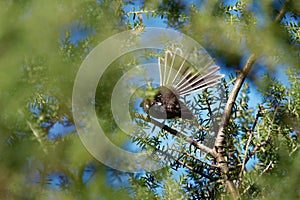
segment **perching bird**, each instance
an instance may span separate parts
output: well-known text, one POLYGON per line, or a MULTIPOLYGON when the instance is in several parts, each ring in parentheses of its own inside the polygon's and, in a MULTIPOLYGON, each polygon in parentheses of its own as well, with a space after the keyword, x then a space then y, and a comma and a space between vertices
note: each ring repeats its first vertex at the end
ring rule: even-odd
POLYGON ((160 86, 152 91, 150 94, 145 97, 140 106, 143 107, 144 111, 151 116, 158 119, 170 119, 174 118, 191 119, 193 118, 193 112, 179 99, 181 97, 217 84, 224 75, 217 73, 221 67, 213 65, 213 61, 211 58, 205 57, 205 61, 200 68, 201 72, 196 71, 192 67, 188 65, 182 57, 182 51, 180 48, 176 48, 174 52, 167 50, 164 58, 158 58, 158 62, 160 77, 160 86))

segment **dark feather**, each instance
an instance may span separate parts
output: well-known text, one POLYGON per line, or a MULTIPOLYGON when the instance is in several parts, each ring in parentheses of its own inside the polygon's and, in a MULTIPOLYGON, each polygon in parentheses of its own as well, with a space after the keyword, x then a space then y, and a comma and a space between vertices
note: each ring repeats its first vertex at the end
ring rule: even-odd
POLYGON ((202 60, 206 62, 201 69, 201 72, 197 72, 196 70, 185 64, 185 59, 182 58, 183 51, 179 48, 176 48, 174 52, 167 50, 164 58, 159 58, 158 63, 160 75, 160 87, 157 88, 157 92, 152 100, 148 99, 144 99, 142 105, 145 111, 153 117, 160 119, 170 119, 179 117, 185 119, 193 119, 193 113, 184 103, 180 101, 180 97, 206 88, 217 84, 224 75, 216 73, 220 70, 220 66, 215 66, 213 60, 207 55, 203 56, 202 60))

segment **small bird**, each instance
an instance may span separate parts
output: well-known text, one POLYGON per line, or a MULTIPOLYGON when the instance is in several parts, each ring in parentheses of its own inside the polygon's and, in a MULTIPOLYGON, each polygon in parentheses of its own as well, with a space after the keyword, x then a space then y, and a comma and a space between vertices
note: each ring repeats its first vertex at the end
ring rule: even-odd
POLYGON ((171 119, 175 118, 190 119, 194 118, 193 112, 179 99, 181 97, 217 84, 224 75, 217 73, 221 67, 213 65, 213 59, 206 57, 205 62, 201 68, 200 67, 201 72, 195 70, 190 65, 185 63, 185 59, 182 58, 182 51, 180 48, 176 48, 174 52, 167 50, 164 58, 158 57, 158 64, 160 76, 160 86, 148 93, 140 105, 148 115, 158 119, 171 119))

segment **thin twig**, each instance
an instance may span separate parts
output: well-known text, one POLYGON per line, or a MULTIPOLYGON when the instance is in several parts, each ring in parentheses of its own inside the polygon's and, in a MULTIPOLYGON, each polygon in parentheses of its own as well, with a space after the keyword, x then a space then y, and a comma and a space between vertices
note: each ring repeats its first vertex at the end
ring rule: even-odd
POLYGON ((213 113, 210 106, 207 96, 207 94, 206 89, 203 93, 204 98, 205 100, 206 106, 207 106, 210 117, 211 119, 213 115, 213 113))
POLYGON ((256 115, 256 117, 250 132, 249 139, 248 137, 247 143, 245 149, 245 153, 244 158, 241 169, 239 177, 241 178, 243 174, 243 172, 245 168, 245 166, 247 162, 250 159, 246 159, 247 157, 247 155, 250 143, 252 140, 253 133, 257 124, 258 120, 261 115, 261 107, 259 107, 259 109, 256 115))
POLYGON ((284 16, 286 12, 287 3, 289 3, 289 0, 285 0, 285 2, 284 2, 275 19, 276 22, 280 22, 284 16))
POLYGON ((204 164, 215 168, 219 168, 219 166, 209 163, 205 162, 206 161, 201 160, 194 155, 184 152, 186 151, 181 151, 177 149, 172 148, 168 148, 168 150, 177 152, 182 154, 188 157, 194 158, 193 159, 198 161, 204 164))
POLYGON ((289 153, 289 157, 290 156, 295 152, 297 151, 300 146, 300 145, 298 145, 289 153))
POLYGON ((218 129, 215 117, 213 117, 213 113, 209 102, 208 99, 207 95, 207 91, 206 89, 203 93, 205 99, 206 105, 208 109, 208 114, 209 112, 210 118, 211 120, 213 125, 213 129, 214 133, 217 133, 218 129))
POLYGON ((246 160, 247 154, 250 143, 252 140, 253 132, 250 132, 249 138, 248 138, 246 146, 245 151, 244 159, 243 160, 242 165, 239 176, 241 178, 243 174, 244 168, 245 170, 246 160))
POLYGON ((29 126, 33 134, 41 146, 43 151, 44 151, 45 154, 49 153, 48 152, 42 141, 42 140, 37 130, 33 128, 32 124, 28 121, 27 122, 27 123, 29 126))
POLYGON ((246 189, 245 187, 245 189, 242 193, 242 195, 246 193, 251 187, 251 185, 248 185, 246 189))
MULTIPOLYGON (((129 17, 131 15, 137 14, 135 15, 142 14, 146 14, 146 15, 151 13, 152 15, 157 13, 159 11, 157 10, 140 10, 136 11, 130 11, 124 14, 129 17)), ((159 13, 163 16, 166 15, 164 16, 170 15, 170 12, 166 11, 162 12, 164 13, 159 13)), ((189 17, 187 16, 181 16, 183 20, 184 19, 189 19, 189 17)))
POLYGON ((268 133, 266 139, 265 139, 261 142, 256 144, 255 146, 245 159, 246 164, 250 158, 263 146, 270 140, 271 126, 274 123, 278 108, 278 107, 277 105, 274 111, 273 117, 270 127, 269 125, 268 133))
POLYGON ((260 176, 262 176, 265 172, 269 171, 268 170, 271 166, 273 162, 274 161, 270 161, 270 162, 266 168, 261 172, 260 176))

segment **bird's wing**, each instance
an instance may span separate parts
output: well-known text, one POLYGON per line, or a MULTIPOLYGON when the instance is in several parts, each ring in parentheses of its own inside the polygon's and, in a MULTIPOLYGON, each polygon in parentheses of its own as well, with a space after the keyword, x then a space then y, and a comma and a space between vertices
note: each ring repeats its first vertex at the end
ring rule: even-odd
POLYGON ((181 113, 181 118, 184 119, 190 119, 190 120, 194 118, 194 116, 192 112, 184 103, 180 101, 180 105, 181 111, 180 109, 181 113))

